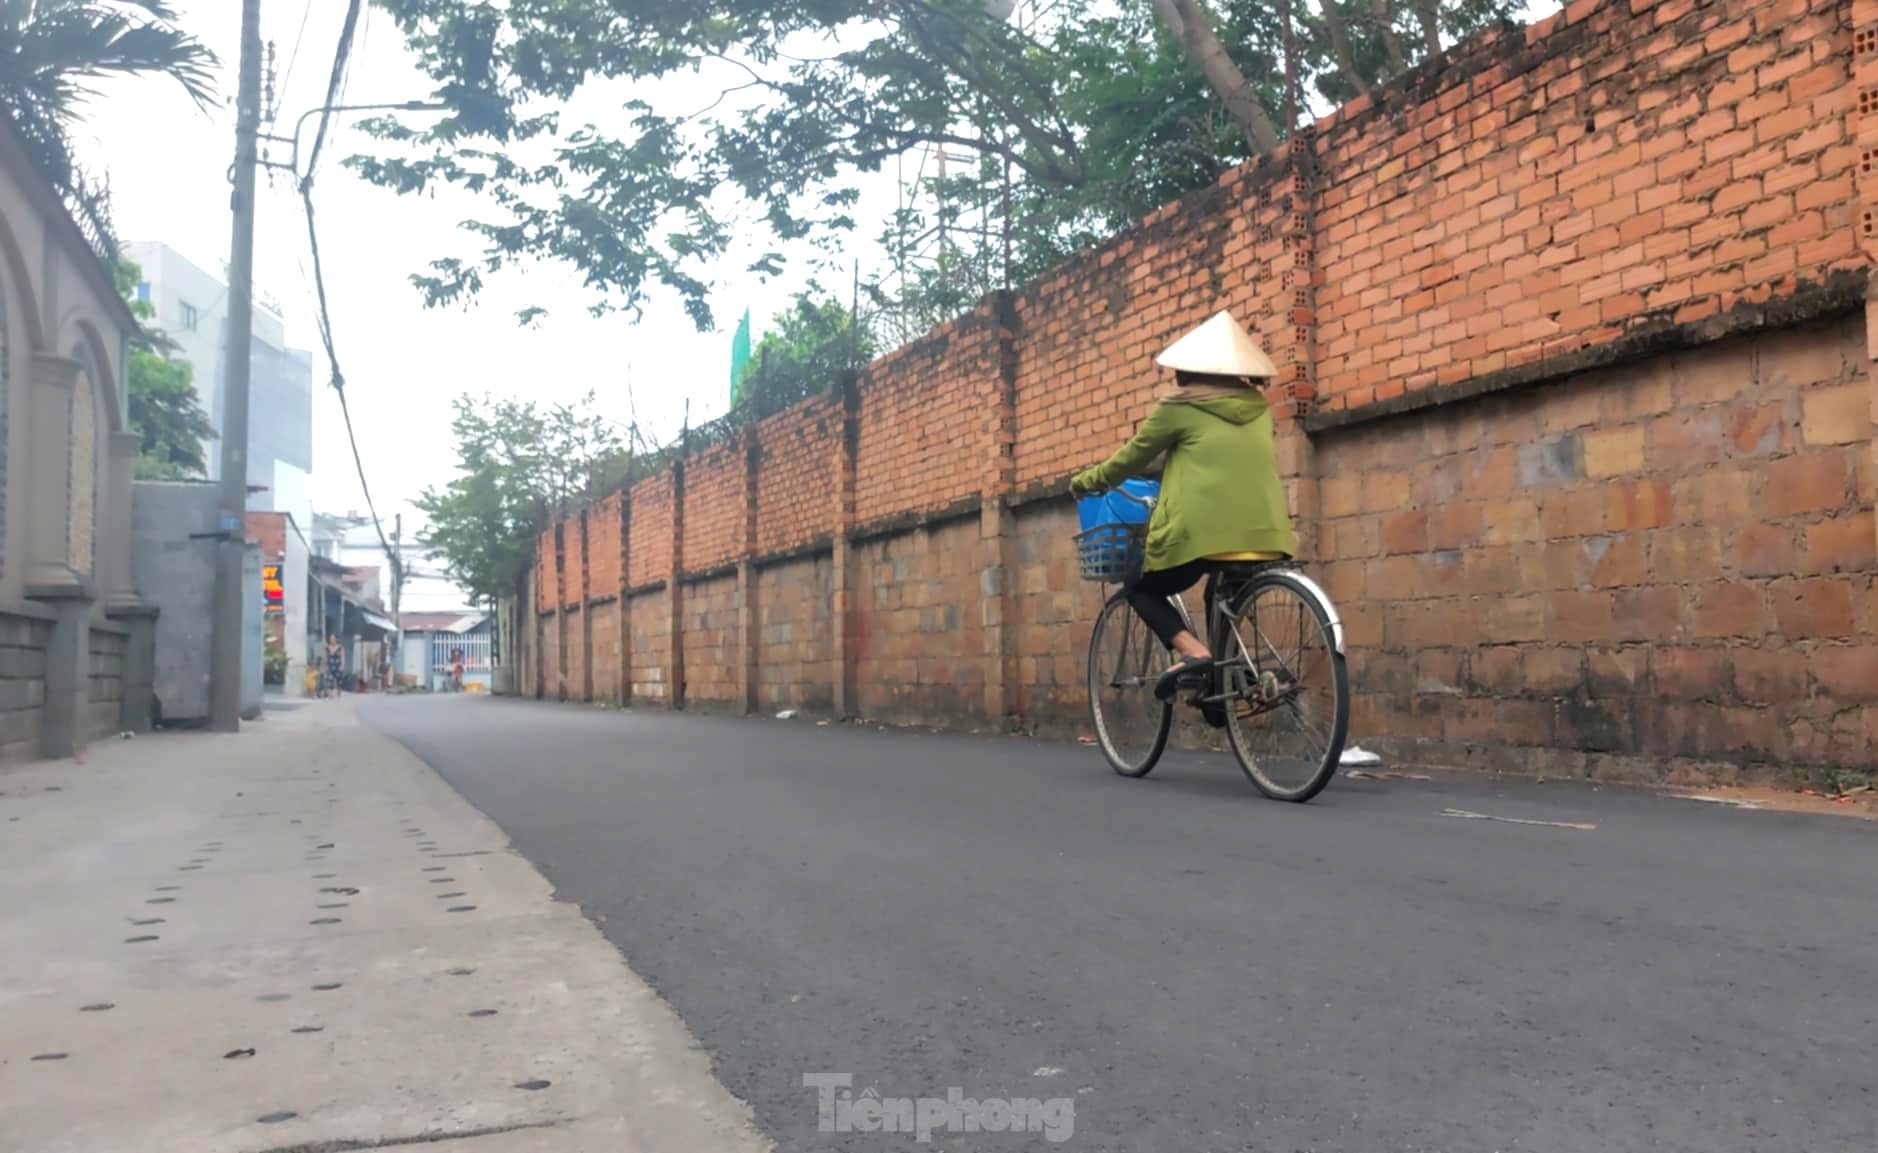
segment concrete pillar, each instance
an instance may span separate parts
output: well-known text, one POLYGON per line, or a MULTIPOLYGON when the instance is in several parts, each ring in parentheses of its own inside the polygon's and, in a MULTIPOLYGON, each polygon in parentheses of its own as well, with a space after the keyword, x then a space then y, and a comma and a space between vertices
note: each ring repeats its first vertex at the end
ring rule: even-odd
POLYGON ((851 539, 854 528, 856 461, 860 405, 858 375, 852 371, 845 373, 840 383, 843 417, 836 447, 834 497, 831 618, 834 630, 833 643, 837 669, 833 696, 836 715, 845 718, 859 715, 856 676, 858 660, 856 629, 855 564, 851 539))
POLYGON ((590 588, 589 525, 589 508, 583 507, 579 514, 578 527, 582 565, 581 572, 570 576, 577 586, 580 608, 579 643, 583 659, 579 700, 590 703, 594 698, 593 661, 592 592, 590 588))
POLYGON ((759 446, 754 425, 746 425, 742 432, 743 485, 744 515, 737 572, 738 592, 740 662, 738 668, 739 698, 742 710, 747 716, 759 712, 760 646, 760 609, 755 559, 758 547, 758 491, 760 464, 759 446))
POLYGON ((1009 569, 1014 541, 1014 519, 1007 502, 1015 486, 1015 394, 1017 375, 1017 317, 1013 295, 1002 291, 992 301, 999 330, 999 368, 985 389, 987 471, 981 484, 980 525, 978 552, 978 594, 983 641, 984 698, 982 708, 993 726, 1004 727, 1017 712, 1017 700, 1012 621, 1013 601, 1009 569))
POLYGON ((119 726, 121 730, 137 733, 150 731, 154 722, 153 709, 155 685, 155 629, 158 609, 152 605, 140 603, 109 608, 108 616, 128 629, 123 675, 119 726))
POLYGON ((673 467, 670 565, 663 594, 669 642, 666 663, 667 705, 674 709, 683 709, 685 696, 684 637, 682 578, 684 571, 684 503, 685 469, 689 438, 673 467))
POLYGON ((131 518, 132 484, 136 463, 141 453, 141 435, 134 432, 118 432, 110 434, 105 499, 100 502, 104 509, 103 523, 98 526, 100 544, 97 551, 99 567, 99 586, 108 611, 139 605, 141 600, 133 585, 131 560, 131 518))
POLYGON ((69 499, 72 438, 72 403, 81 378, 80 365, 70 358, 35 353, 31 360, 26 418, 28 422, 26 480, 20 491, 33 494, 27 503, 27 585, 52 588, 82 583, 82 577, 71 568, 69 541, 70 519, 69 499))
POLYGON ((626 707, 633 703, 632 668, 633 662, 630 588, 631 590, 630 543, 632 515, 631 470, 629 462, 627 483, 621 492, 619 533, 620 547, 618 570, 619 574, 617 590, 618 602, 617 624, 621 664, 617 693, 619 706, 626 707))
POLYGON ((43 602, 56 616, 46 655, 45 699, 41 713, 41 755, 50 758, 73 757, 84 745, 85 708, 88 702, 91 658, 89 646, 90 615, 94 599, 92 586, 83 581, 28 586, 28 597, 43 602))

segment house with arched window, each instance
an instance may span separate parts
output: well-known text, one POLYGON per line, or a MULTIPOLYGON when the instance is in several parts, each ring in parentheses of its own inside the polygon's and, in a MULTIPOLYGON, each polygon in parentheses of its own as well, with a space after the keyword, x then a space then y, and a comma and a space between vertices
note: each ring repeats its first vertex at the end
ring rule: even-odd
POLYGON ((116 290, 112 269, 42 177, 10 122, 0 116, 0 760, 71 755, 96 736, 147 727, 152 614, 133 587, 130 561, 130 487, 141 439, 130 426, 126 385, 127 350, 138 325, 116 290))

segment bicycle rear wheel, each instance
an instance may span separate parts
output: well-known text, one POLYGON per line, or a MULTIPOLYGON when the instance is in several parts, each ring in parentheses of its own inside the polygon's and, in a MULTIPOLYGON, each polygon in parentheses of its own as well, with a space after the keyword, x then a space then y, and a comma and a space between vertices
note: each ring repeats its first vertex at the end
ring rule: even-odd
POLYGON ((1346 738, 1350 703, 1347 671, 1326 606, 1297 575, 1283 571, 1262 573, 1219 601, 1214 614, 1214 654, 1223 658, 1221 677, 1226 695, 1228 741, 1249 780, 1268 798, 1302 803, 1315 797, 1334 777, 1346 738))
POLYGON ((1129 606, 1123 594, 1117 593, 1107 602, 1096 621, 1089 649, 1087 691, 1096 737, 1107 759, 1118 774, 1132 778, 1145 777, 1154 767, 1165 748, 1171 730, 1173 705, 1155 698, 1154 684, 1166 664, 1163 647, 1129 606))

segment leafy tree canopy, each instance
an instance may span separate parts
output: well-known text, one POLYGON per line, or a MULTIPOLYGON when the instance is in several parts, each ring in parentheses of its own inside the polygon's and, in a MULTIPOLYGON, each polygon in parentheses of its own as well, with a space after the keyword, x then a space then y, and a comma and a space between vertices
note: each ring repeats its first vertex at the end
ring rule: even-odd
MULTIPOLYGON (((940 146, 966 158, 965 174, 926 215, 903 213, 889 225, 901 242, 931 232, 959 204, 1009 203, 1015 276, 1137 220, 1147 208, 1206 183, 1282 134, 1285 30, 1275 0, 1058 0, 1041 20, 1013 18, 1013 0, 383 0, 451 111, 422 130, 388 119, 373 125, 388 147, 350 162, 370 180, 407 194, 452 185, 477 194, 491 210, 464 224, 479 250, 443 256, 415 279, 432 305, 465 300, 493 273, 524 259, 567 261, 582 273, 599 309, 637 309, 655 287, 675 290, 700 328, 711 324, 708 275, 738 236, 779 242, 751 265, 759 275, 782 271, 781 242, 810 241, 838 251, 856 226, 857 180, 920 146, 940 146), (680 109, 653 101, 660 80, 699 73, 732 78, 716 103, 680 109), (620 108, 606 123, 572 123, 566 108, 579 95, 620 108)), ((1517 9, 1512 0, 1323 0, 1291 9, 1299 81, 1332 103, 1372 87, 1460 36, 1517 9)), ((1001 224, 994 248, 989 227, 928 264, 932 307, 952 307, 981 281, 1006 275, 1001 224)))
POLYGON ((791 308, 775 318, 774 327, 763 335, 743 373, 745 405, 758 415, 770 414, 831 387, 844 370, 872 359, 875 351, 875 338, 864 318, 857 329, 849 307, 812 289, 796 295, 791 308))
POLYGON ((455 400, 452 427, 458 450, 458 475, 440 489, 429 488, 415 503, 429 520, 422 539, 442 557, 447 573, 479 603, 513 592, 533 560, 535 540, 551 519, 580 500, 600 495, 624 476, 625 445, 612 425, 594 412, 594 396, 590 394, 574 405, 540 407, 536 403, 463 396, 455 400))
POLYGON ((130 422, 142 439, 135 474, 139 479, 174 480, 206 476, 207 464, 203 442, 216 436, 209 414, 201 408, 190 361, 172 357, 177 347, 167 336, 147 323, 155 316, 151 304, 136 297, 135 289, 142 276, 138 264, 120 260, 115 271, 116 286, 144 327, 130 346, 126 378, 130 422))
POLYGON ((86 176, 74 157, 69 133, 98 82, 114 76, 156 73, 172 76, 199 105, 206 107, 214 98, 213 72, 217 57, 179 26, 175 12, 162 0, 0 0, 0 108, 10 115, 49 182, 64 195, 95 238, 109 242, 108 195, 102 182, 86 176))

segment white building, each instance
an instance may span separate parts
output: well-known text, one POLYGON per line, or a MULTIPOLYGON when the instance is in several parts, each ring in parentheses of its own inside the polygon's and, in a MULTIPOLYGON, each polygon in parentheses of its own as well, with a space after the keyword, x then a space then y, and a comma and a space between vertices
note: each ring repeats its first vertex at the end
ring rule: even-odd
MULTIPOLYGON (((286 346, 284 323, 277 306, 258 293, 253 315, 248 449, 249 509, 288 512, 300 526, 313 523, 307 481, 312 468, 312 354, 286 346)), ((180 346, 180 356, 192 363, 195 386, 215 428, 222 428, 227 375, 226 340, 228 317, 227 284, 162 243, 141 242, 124 245, 124 256, 140 266, 143 278, 136 292, 155 309, 154 323, 180 346)), ((220 479, 220 441, 205 442, 209 480, 220 479)))
MULTIPOLYGON (((379 592, 388 609, 391 600, 390 567, 377 532, 369 517, 355 512, 344 516, 317 515, 311 541, 314 554, 348 568, 380 570, 379 592)), ((400 602, 401 613, 469 613, 473 610, 466 593, 445 575, 442 561, 417 542, 417 532, 407 522, 401 552, 406 575, 400 602)), ((387 539, 395 532, 394 522, 387 518, 383 526, 387 539)))

